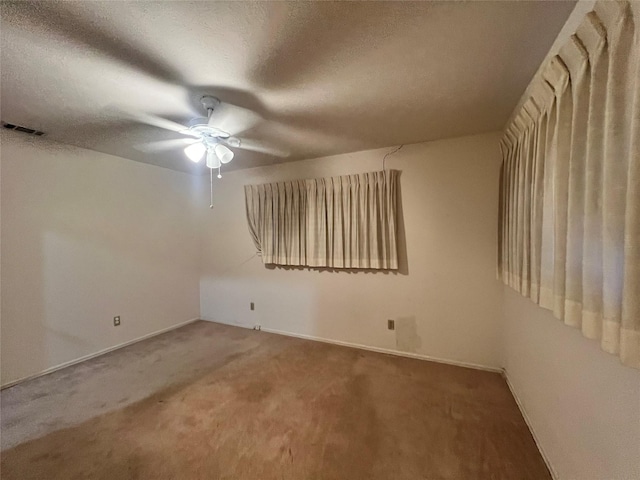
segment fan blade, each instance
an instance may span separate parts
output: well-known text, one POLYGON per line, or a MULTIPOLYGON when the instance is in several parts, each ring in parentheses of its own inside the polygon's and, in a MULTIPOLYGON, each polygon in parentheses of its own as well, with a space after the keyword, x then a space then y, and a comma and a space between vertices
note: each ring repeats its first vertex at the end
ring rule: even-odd
POLYGON ((232 135, 236 135, 249 130, 256 126, 262 119, 260 115, 248 109, 227 103, 222 102, 214 110, 209 120, 209 125, 220 129, 232 135))
POLYGON ((140 144, 135 145, 134 148, 143 152, 148 153, 154 153, 179 148, 183 148, 190 144, 191 144, 199 140, 192 138, 182 138, 180 139, 176 139, 164 140, 152 142, 148 142, 140 144))
POLYGON ((285 158, 289 156, 289 152, 264 144, 258 141, 247 139, 239 139, 235 137, 231 137, 225 141, 225 143, 232 148, 236 148, 248 150, 266 154, 269 155, 285 158))
POLYGON ((188 131, 187 127, 174 121, 152 114, 148 114, 118 107, 111 109, 120 116, 124 116, 134 121, 167 130, 191 136, 198 136, 188 131))

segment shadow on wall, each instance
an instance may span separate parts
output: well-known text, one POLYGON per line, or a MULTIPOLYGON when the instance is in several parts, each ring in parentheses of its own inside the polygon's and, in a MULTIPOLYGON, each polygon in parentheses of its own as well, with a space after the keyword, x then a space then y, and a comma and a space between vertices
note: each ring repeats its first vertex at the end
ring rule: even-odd
POLYGON ((352 274, 358 273, 391 275, 409 275, 409 269, 406 238, 406 233, 404 221, 404 214, 402 204, 402 192, 401 171, 398 176, 397 199, 397 227, 396 238, 398 253, 398 270, 381 269, 359 268, 343 268, 321 267, 266 264, 264 267, 270 270, 306 270, 310 271, 352 274))

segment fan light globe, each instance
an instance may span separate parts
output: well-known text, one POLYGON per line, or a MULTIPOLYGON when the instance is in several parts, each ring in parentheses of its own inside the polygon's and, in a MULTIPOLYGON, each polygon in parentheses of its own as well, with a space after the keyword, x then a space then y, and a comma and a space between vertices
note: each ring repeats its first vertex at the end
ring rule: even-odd
POLYGON ((211 148, 207 149, 206 165, 208 168, 213 169, 220 168, 221 164, 220 160, 216 154, 216 152, 211 148))
POLYGON ((234 157, 234 153, 230 149, 225 146, 221 144, 217 144, 215 147, 215 152, 220 161, 224 164, 229 163, 234 157))
POLYGON ((201 161, 206 151, 206 147, 200 142, 198 142, 193 144, 186 147, 184 151, 187 157, 192 161, 196 163, 201 161))

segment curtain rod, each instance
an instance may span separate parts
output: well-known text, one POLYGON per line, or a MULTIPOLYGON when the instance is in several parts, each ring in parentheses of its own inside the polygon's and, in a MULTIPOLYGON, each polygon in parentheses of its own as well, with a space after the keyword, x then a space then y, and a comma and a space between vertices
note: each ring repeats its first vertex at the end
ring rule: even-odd
POLYGON ((575 6, 544 59, 541 63, 533 77, 517 103, 508 120, 503 127, 503 132, 507 129, 521 110, 524 104, 531 96, 533 87, 541 77, 543 72, 552 57, 558 54, 560 49, 576 31, 579 26, 587 14, 593 10, 597 0, 579 0, 575 6))

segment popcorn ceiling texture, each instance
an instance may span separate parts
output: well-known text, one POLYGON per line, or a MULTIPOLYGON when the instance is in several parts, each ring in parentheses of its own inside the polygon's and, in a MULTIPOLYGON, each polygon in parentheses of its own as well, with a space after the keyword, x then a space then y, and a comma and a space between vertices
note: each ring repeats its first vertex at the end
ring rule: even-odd
POLYGON ((205 92, 259 113, 265 119, 240 136, 266 142, 291 154, 282 159, 240 150, 229 168, 243 168, 280 162, 501 130, 573 7, 575 2, 119 2, 115 9, 112 2, 2 2, 2 120, 43 130, 54 140, 175 169, 200 172, 178 149, 163 153, 146 154, 133 147, 140 143, 179 137, 176 133, 135 123, 118 109, 161 115, 182 123, 202 114, 198 101, 205 92))

